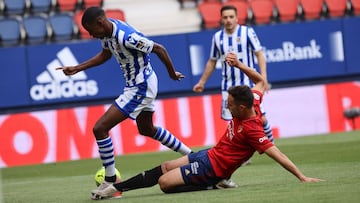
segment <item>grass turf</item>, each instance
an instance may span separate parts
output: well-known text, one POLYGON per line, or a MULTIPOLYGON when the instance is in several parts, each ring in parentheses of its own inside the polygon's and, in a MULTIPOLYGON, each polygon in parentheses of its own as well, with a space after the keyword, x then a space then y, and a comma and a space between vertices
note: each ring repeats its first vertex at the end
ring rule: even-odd
MULTIPOLYGON (((146 202, 169 203, 184 202, 188 203, 211 202, 288 202, 360 202, 360 131, 333 134, 280 139, 276 140, 276 144, 306 175, 327 180, 319 183, 301 183, 292 175, 271 159, 265 155, 260 155, 256 153, 252 159, 252 164, 238 169, 233 175, 232 179, 241 186, 235 189, 204 191, 175 194, 163 194, 158 186, 126 192, 121 199, 106 200, 105 202, 121 202, 142 203, 146 202)), ((3 203, 40 202, 68 202, 93 202, 90 198, 90 191, 95 187, 94 176, 96 171, 101 165, 99 159, 85 160, 1 169, 2 183, 2 197, 3 203)), ((168 151, 164 152, 120 156, 116 158, 117 166, 124 180, 146 169, 152 168, 163 161, 178 157, 177 153, 168 151)))

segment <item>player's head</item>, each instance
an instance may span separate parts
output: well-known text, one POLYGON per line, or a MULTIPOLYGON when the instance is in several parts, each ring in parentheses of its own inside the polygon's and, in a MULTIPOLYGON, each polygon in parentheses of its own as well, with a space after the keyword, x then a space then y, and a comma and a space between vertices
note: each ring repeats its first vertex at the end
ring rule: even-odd
POLYGON ((225 5, 221 8, 220 13, 221 11, 221 21, 224 26, 225 29, 229 31, 233 31, 238 23, 237 13, 237 9, 235 6, 231 5, 225 5))
POLYGON ((233 117, 241 118, 247 115, 244 115, 244 113, 252 108, 254 103, 254 96, 252 91, 249 86, 243 85, 239 85, 241 86, 233 86, 228 89, 229 96, 228 97, 228 102, 227 106, 231 113, 233 117))
POLYGON ((88 31, 90 35, 96 38, 102 39, 102 38, 111 36, 112 31, 112 27, 110 22, 107 19, 105 13, 103 9, 99 7, 90 7, 85 10, 85 11, 82 17, 82 26, 88 31))

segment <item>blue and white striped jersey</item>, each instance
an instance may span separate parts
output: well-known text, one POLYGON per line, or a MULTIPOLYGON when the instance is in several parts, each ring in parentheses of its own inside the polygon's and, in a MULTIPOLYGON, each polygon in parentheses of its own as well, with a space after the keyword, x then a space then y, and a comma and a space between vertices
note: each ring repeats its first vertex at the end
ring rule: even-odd
POLYGON ((250 79, 243 73, 239 69, 229 66, 225 61, 225 57, 227 53, 231 52, 236 53, 240 61, 241 61, 246 65, 250 67, 255 68, 254 56, 255 58, 254 52, 260 51, 262 47, 258 38, 254 30, 250 27, 237 25, 235 31, 230 35, 226 33, 224 29, 217 31, 214 35, 212 41, 211 49, 210 58, 216 60, 220 60, 222 65, 222 80, 221 87, 222 91, 226 91, 229 87, 237 85, 247 85, 253 87, 254 85, 250 79))
POLYGON ((141 83, 145 81, 153 72, 150 62, 149 54, 150 54, 153 48, 154 42, 146 37, 140 32, 128 24, 122 21, 114 19, 109 18, 113 25, 113 30, 112 37, 101 39, 103 49, 109 49, 119 64, 123 72, 123 75, 126 81, 126 87, 131 87, 141 83))

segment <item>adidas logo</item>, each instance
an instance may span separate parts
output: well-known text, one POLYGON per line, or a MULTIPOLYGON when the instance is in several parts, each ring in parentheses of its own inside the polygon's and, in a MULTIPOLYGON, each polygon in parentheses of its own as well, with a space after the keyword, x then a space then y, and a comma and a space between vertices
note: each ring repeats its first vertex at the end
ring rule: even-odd
POLYGON ((78 64, 78 62, 69 48, 70 47, 65 47, 57 53, 57 58, 52 61, 47 65, 46 70, 39 74, 36 78, 37 84, 33 85, 30 90, 30 95, 32 99, 37 101, 46 100, 77 97, 92 96, 96 95, 98 92, 98 88, 96 80, 87 80, 87 76, 84 71, 78 73, 72 76, 67 76, 61 71, 56 70, 57 67, 68 66, 73 66, 78 64))

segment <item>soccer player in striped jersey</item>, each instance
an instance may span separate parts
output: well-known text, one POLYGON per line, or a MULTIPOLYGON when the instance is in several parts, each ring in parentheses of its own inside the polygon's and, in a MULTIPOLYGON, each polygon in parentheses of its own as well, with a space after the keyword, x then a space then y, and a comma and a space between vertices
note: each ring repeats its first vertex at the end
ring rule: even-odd
POLYGON ((233 117, 229 123, 223 135, 214 147, 190 154, 177 159, 166 162, 152 169, 143 172, 125 181, 111 185, 104 189, 99 191, 93 195, 93 199, 104 199, 111 198, 114 193, 119 192, 123 192, 140 188, 149 187, 158 184, 163 192, 170 193, 213 189, 217 189, 213 187, 222 179, 230 177, 237 168, 241 167, 242 163, 250 158, 256 151, 261 154, 264 153, 277 162, 284 168, 291 173, 302 182, 316 182, 323 181, 320 179, 305 176, 297 166, 271 142, 265 134, 262 125, 260 106, 266 87, 266 80, 256 71, 246 66, 238 60, 237 56, 233 53, 229 53, 226 57, 226 62, 230 65, 238 68, 248 75, 255 84, 252 89, 245 85, 233 86, 228 89, 228 107, 233 117))
POLYGON ((171 149, 184 155, 190 153, 191 149, 184 144, 165 128, 154 126, 152 118, 154 112, 155 100, 158 90, 158 82, 157 77, 150 63, 150 53, 154 53, 158 56, 165 66, 169 75, 173 80, 177 81, 184 77, 182 73, 176 71, 169 55, 165 48, 161 45, 151 40, 134 28, 128 24, 119 20, 107 18, 103 9, 96 7, 89 7, 85 11, 82 17, 82 24, 90 35, 101 40, 102 49, 98 54, 86 61, 78 65, 57 68, 62 71, 67 75, 72 75, 98 65, 102 64, 114 56, 119 64, 123 74, 126 83, 123 93, 114 101, 106 112, 96 123, 93 130, 99 150, 100 157, 105 168, 105 181, 95 191, 104 187, 108 184, 116 181, 115 168, 114 147, 109 132, 114 126, 128 118, 136 120, 139 133, 159 141, 164 145, 171 149))
MULTIPOLYGON (((248 76, 238 69, 233 67, 225 62, 225 57, 227 53, 235 53, 241 62, 250 67, 255 69, 255 56, 257 60, 260 74, 265 78, 267 91, 269 87, 267 80, 266 62, 262 51, 262 47, 258 38, 253 28, 238 24, 236 7, 230 5, 226 5, 221 8, 221 15, 224 28, 218 31, 213 35, 211 49, 210 57, 206 65, 205 70, 197 84, 193 88, 193 92, 202 92, 206 82, 215 69, 217 60, 220 60, 222 67, 222 77, 221 86, 222 98, 221 117, 225 120, 231 120, 232 117, 227 105, 228 88, 236 85, 247 85, 252 88, 254 84, 248 77, 248 76)), ((267 137, 274 143, 274 140, 270 124, 267 120, 264 109, 262 108, 263 118, 262 116, 264 130, 267 137)))

